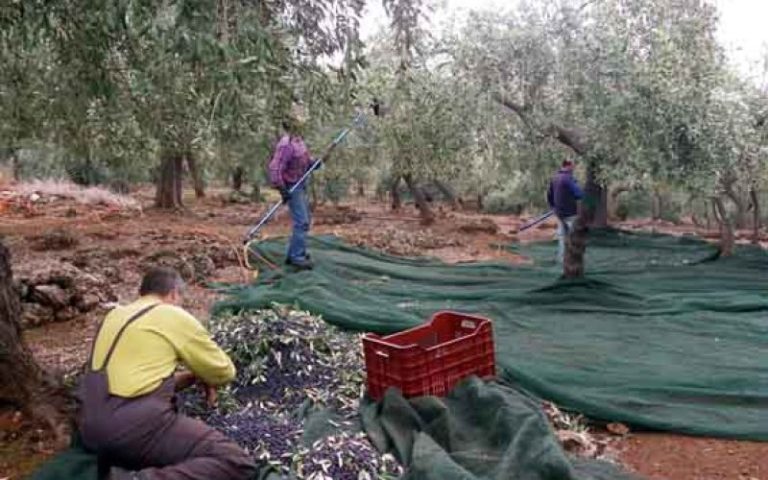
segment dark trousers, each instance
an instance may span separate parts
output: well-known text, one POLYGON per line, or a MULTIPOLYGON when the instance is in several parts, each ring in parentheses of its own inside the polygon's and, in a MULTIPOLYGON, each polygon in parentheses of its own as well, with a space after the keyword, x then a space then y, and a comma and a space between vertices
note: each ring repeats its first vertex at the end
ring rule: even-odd
POLYGON ((158 433, 143 454, 140 463, 146 467, 139 470, 149 480, 175 480, 179 479, 192 480, 249 480, 255 472, 255 464, 241 448, 222 434, 200 421, 179 415, 173 423, 162 432, 158 433))
POLYGON ((178 414, 172 406, 173 388, 173 378, 168 379, 154 392, 141 397, 128 399, 109 395, 105 373, 100 372, 88 372, 83 387, 84 404, 78 419, 78 427, 85 447, 98 455, 101 462, 140 472, 146 480, 248 480, 255 474, 256 467, 252 458, 236 444, 211 427, 200 421, 178 414))

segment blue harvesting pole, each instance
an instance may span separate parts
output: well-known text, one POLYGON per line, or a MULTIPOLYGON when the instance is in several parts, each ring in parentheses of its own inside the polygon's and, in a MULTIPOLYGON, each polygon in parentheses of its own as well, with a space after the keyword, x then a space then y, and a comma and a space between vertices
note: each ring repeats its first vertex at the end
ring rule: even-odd
POLYGON ((545 221, 554 215, 554 211, 550 210, 528 222, 518 229, 516 233, 519 233, 529 229, 545 221))

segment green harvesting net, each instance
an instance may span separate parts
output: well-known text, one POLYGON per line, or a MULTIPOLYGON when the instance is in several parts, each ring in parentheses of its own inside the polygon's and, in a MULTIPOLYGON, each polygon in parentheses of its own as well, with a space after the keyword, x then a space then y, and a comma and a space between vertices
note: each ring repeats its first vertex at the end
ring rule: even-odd
MULTIPOLYGON (((639 427, 695 434, 768 441, 768 254, 759 248, 740 247, 733 258, 717 259, 713 246, 690 238, 608 231, 592 233, 587 255, 588 279, 577 281, 559 281, 553 244, 537 244, 519 249, 534 260, 534 266, 513 266, 497 263, 446 265, 432 260, 396 258, 349 246, 333 238, 314 238, 311 245, 318 266, 312 272, 264 274, 258 284, 233 290, 233 297, 219 305, 218 309, 256 309, 275 302, 294 304, 324 316, 328 322, 353 330, 389 333, 422 323, 435 311, 449 309, 481 314, 493 320, 497 360, 502 379, 560 405, 595 418, 623 422, 639 427)), ((261 245, 265 253, 278 263, 284 251, 279 241, 261 245)))
POLYGON ((380 403, 364 402, 361 408, 361 420, 371 442, 381 451, 391 452, 407 468, 402 480, 634 480, 638 478, 609 463, 570 456, 563 451, 552 431, 539 403, 511 388, 473 377, 460 383, 444 398, 427 396, 406 400, 394 389, 389 389, 380 403))

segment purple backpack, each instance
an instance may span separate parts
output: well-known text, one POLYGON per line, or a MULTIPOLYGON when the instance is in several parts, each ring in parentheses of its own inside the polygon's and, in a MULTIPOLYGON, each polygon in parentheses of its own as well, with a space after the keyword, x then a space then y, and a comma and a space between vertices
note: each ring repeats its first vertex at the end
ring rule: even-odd
POLYGON ((280 175, 285 162, 289 161, 290 157, 293 153, 293 149, 289 135, 284 135, 275 146, 273 155, 268 165, 268 175, 269 181, 272 187, 277 188, 283 186, 284 182, 280 175))

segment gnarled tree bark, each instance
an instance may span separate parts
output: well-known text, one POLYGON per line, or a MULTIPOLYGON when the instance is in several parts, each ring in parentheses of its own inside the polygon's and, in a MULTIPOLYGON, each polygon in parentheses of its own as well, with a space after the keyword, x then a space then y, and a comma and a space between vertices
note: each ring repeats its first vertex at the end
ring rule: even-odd
POLYGON ((461 199, 457 196, 452 186, 440 180, 434 180, 433 183, 449 203, 454 210, 458 210, 462 207, 462 203, 461 199))
POLYGON ((704 228, 704 226, 698 217, 696 213, 692 213, 691 218, 691 220, 694 226, 698 229, 704 228))
POLYGON ((182 155, 177 152, 167 151, 163 153, 161 166, 157 186, 155 203, 157 208, 170 209, 178 209, 183 207, 182 194, 182 181, 183 159, 182 155))
POLYGON ((712 200, 716 219, 720 226, 720 232, 721 238, 720 247, 720 254, 725 257, 733 255, 735 240, 734 228, 732 223, 728 217, 725 207, 721 198, 715 196, 712 200))
POLYGON ((188 151, 185 155, 186 161, 193 183, 196 198, 205 198, 205 186, 202 174, 197 163, 197 160, 192 152, 188 151))
POLYGON ((610 190, 608 206, 608 217, 609 221, 614 219, 618 219, 618 211, 617 211, 619 204, 618 200, 621 195, 630 191, 630 188, 626 186, 620 185, 610 190))
POLYGON ((402 176, 403 177, 413 197, 420 214, 422 225, 431 225, 435 220, 434 215, 427 201, 423 191, 421 189, 414 181, 410 173, 402 176))
POLYGON ((588 228, 587 224, 589 220, 586 215, 579 215, 574 223, 572 230, 566 238, 566 247, 563 262, 563 278, 571 279, 583 277, 585 272, 584 261, 584 254, 586 250, 586 244, 588 228))
POLYGON ((581 203, 588 203, 589 205, 581 211, 590 212, 587 221, 587 226, 597 228, 608 228, 608 191, 597 179, 597 167, 594 163, 590 163, 587 167, 587 180, 584 185, 584 191, 587 201, 581 203))
POLYGON ((256 202, 260 202, 263 201, 262 195, 261 192, 261 185, 259 181, 254 181, 252 186, 251 199, 256 202))
POLYGON ((402 200, 399 193, 400 177, 398 176, 393 179, 390 185, 391 205, 392 210, 396 211, 400 210, 402 204, 402 200))
POLYGON ((660 194, 654 191, 651 197, 651 218, 655 221, 660 220, 663 206, 663 200, 660 194))
POLYGON ((69 398, 64 389, 38 366, 24 341, 19 323, 20 311, 19 295, 14 286, 9 251, 0 240, 0 408, 11 408, 20 410, 33 420, 40 422, 52 431, 58 444, 66 444, 66 435, 69 398))
POLYGON ((21 163, 19 156, 19 149, 11 147, 10 152, 10 156, 12 168, 13 179, 17 182, 21 180, 21 172, 22 168, 21 163))
POLYGON ((752 244, 759 244, 760 240, 761 220, 761 211, 760 204, 758 196, 756 189, 752 187, 749 192, 752 211, 753 219, 753 229, 752 244))
MULTIPOLYGON (((579 209, 579 213, 575 221, 571 232, 566 238, 566 246, 563 263, 563 278, 578 278, 583 276, 585 272, 584 257, 586 246, 589 227, 598 223, 596 220, 599 210, 594 202, 581 202, 579 209)), ((590 164, 587 169, 587 178, 585 188, 587 196, 604 193, 604 191, 597 183, 595 174, 595 170, 590 164)))
POLYGON ((497 94, 496 100, 504 106, 516 113, 529 128, 540 132, 555 139, 575 152, 577 155, 582 156, 588 153, 590 146, 584 138, 584 134, 575 129, 564 127, 554 123, 550 123, 541 127, 534 126, 528 115, 527 110, 525 107, 497 94))
POLYGON ((233 191, 238 192, 242 190, 243 181, 245 172, 243 166, 236 166, 232 174, 232 187, 233 191))
POLYGON ((728 186, 725 190, 725 194, 734 204, 736 208, 735 224, 735 228, 739 229, 743 229, 747 228, 747 207, 745 203, 741 197, 734 191, 732 186, 728 186))
POLYGON ((725 197, 731 200, 736 208, 735 224, 735 228, 740 229, 746 228, 747 220, 747 202, 736 192, 735 187, 737 180, 737 175, 731 171, 726 171, 720 181, 720 186, 725 197))

